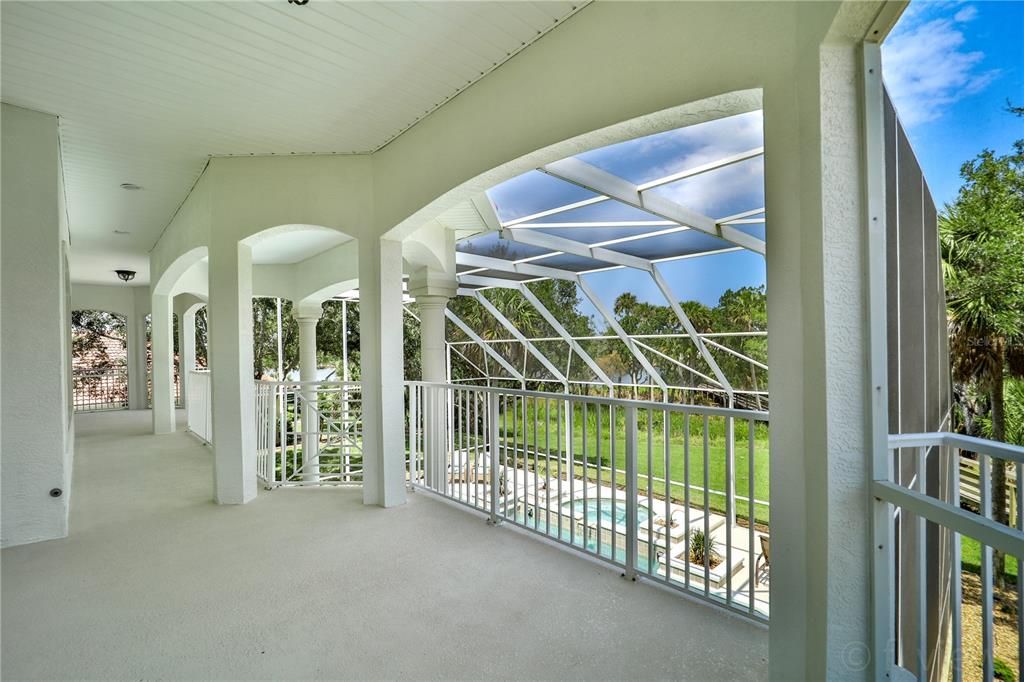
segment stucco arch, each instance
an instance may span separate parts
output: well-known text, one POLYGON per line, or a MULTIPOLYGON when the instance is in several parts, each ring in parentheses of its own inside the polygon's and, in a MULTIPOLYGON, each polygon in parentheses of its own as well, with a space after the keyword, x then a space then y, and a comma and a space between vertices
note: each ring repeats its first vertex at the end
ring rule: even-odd
POLYGON ((239 243, 285 225, 314 226, 339 232, 351 237, 358 237, 370 227, 372 187, 371 161, 369 156, 339 156, 249 157, 218 158, 212 160, 206 174, 215 193, 212 208, 218 230, 210 238, 234 237, 239 243))
POLYGON ((358 279, 350 279, 337 282, 317 291, 311 293, 295 301, 296 308, 303 309, 316 306, 334 297, 358 287, 358 279))
POLYGON ((159 278, 152 286, 153 295, 169 296, 174 294, 174 288, 182 277, 195 265, 209 256, 207 246, 200 246, 190 249, 178 257, 160 274, 159 278))
POLYGON ((455 266, 454 259, 454 239, 451 231, 442 223, 433 219, 402 240, 402 253, 405 264, 406 271, 411 273, 423 267, 430 271, 451 273, 454 277, 455 266))
MULTIPOLYGON (((482 170, 432 199, 385 232, 386 238, 402 241, 408 240, 417 241, 416 236, 429 228, 441 213, 463 202, 470 201, 495 185, 554 161, 625 141, 760 109, 762 105, 762 91, 755 88, 723 93, 645 114, 593 130, 584 130, 586 119, 580 119, 581 130, 570 137, 533 150, 527 149, 519 156, 501 161, 498 165, 482 170)), ((423 255, 431 248, 425 243, 415 252, 423 255)), ((403 243, 403 252, 409 249, 403 243)))
POLYGON ((283 223, 261 228, 240 239, 240 243, 246 244, 253 247, 277 237, 303 232, 311 231, 340 232, 347 237, 351 237, 348 234, 325 225, 292 222, 290 223, 283 223))

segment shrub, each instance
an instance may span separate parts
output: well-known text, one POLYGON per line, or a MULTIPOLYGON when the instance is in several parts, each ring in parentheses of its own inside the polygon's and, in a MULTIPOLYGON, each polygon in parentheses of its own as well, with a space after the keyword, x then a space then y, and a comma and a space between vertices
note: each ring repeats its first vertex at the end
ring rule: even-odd
POLYGON ((702 530, 698 529, 694 529, 690 535, 690 563, 703 565, 707 556, 709 566, 713 566, 717 564, 719 560, 719 556, 716 550, 716 540, 712 537, 706 536, 702 530))
POLYGON ((993 662, 993 669, 994 677, 1005 682, 1016 682, 1016 677, 1010 665, 1000 658, 996 657, 993 662))

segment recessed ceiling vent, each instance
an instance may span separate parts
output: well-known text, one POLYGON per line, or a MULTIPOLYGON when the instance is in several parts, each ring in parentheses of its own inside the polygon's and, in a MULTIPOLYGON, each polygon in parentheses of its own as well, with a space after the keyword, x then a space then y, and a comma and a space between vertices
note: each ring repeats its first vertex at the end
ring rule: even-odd
POLYGON ((123 183, 119 185, 121 189, 131 191, 141 190, 143 188, 137 184, 131 183, 123 183))

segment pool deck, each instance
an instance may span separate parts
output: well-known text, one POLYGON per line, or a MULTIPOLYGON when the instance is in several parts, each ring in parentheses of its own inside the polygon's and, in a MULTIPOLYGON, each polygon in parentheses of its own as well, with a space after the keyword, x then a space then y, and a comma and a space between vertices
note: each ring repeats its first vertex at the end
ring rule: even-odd
MULTIPOLYGON (((584 499, 585 490, 588 510, 595 514, 600 499, 603 512, 610 511, 613 493, 618 510, 625 507, 625 492, 595 481, 563 476, 560 488, 558 477, 549 478, 532 470, 507 466, 502 468, 504 479, 509 484, 508 502, 515 504, 517 514, 533 516, 547 511, 551 529, 557 529, 560 515, 563 529, 574 523, 584 524, 583 512, 569 513, 563 505, 584 499)), ((749 605, 752 578, 761 552, 759 536, 770 534, 755 527, 752 554, 749 529, 742 517, 729 529, 724 515, 709 510, 707 527, 722 555, 727 542, 732 549, 734 570, 731 581, 732 600, 741 605, 749 605)), ((639 553, 642 563, 646 556, 649 529, 653 531, 659 560, 654 562, 659 575, 665 576, 665 569, 661 557, 666 544, 663 530, 665 526, 665 499, 654 495, 649 502, 645 492, 638 495, 638 505, 650 506, 655 510, 650 525, 642 522, 638 528, 639 553)), ((671 580, 681 583, 685 582, 686 524, 687 506, 674 500, 669 502, 668 515, 674 521, 668 544, 673 567, 669 573, 671 580)), ((478 474, 462 475, 458 472, 451 478, 445 494, 483 511, 489 509, 490 491, 486 477, 478 474)), ((753 585, 754 608, 766 617, 770 612, 769 585, 770 572, 762 563, 753 585)), ((704 508, 690 504, 688 517, 690 530, 704 530, 704 508)), ((691 567, 690 585, 704 591, 703 567, 691 567)), ((606 547, 611 538, 610 518, 602 520, 601 538, 606 547)), ((721 586, 710 585, 710 591, 725 599, 727 589, 723 578, 721 586)), ((616 535, 620 549, 624 540, 624 527, 618 523, 616 535)), ((588 529, 596 532, 597 526, 595 519, 585 522, 588 529)), ((538 517, 538 526, 544 525, 538 517)))

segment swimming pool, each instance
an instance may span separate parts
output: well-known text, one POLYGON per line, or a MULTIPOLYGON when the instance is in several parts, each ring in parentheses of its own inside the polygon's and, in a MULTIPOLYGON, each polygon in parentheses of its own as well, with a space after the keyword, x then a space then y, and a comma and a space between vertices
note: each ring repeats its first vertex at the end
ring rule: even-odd
MULTIPOLYGON (((563 513, 581 514, 585 512, 586 524, 596 524, 600 513, 602 527, 611 527, 613 510, 611 499, 601 499, 599 512, 597 499, 577 499, 562 504, 563 513)), ((626 503, 622 500, 616 500, 614 511, 614 522, 616 526, 624 525, 626 518, 626 503)), ((637 510, 638 525, 645 524, 650 516, 648 507, 638 503, 637 510)))

